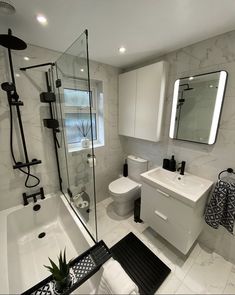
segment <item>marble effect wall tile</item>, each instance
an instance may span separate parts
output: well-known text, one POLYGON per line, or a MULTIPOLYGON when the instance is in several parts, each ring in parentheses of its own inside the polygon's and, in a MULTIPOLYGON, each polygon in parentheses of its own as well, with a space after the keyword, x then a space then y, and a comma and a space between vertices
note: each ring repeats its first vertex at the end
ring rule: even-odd
MULTIPOLYGON (((229 167, 235 168, 235 159, 234 155, 235 149, 235 88, 234 84, 235 76, 235 31, 233 31, 189 46, 168 54, 153 61, 154 62, 162 59, 169 62, 169 67, 168 80, 164 113, 164 128, 161 142, 155 143, 126 137, 123 141, 124 152, 127 154, 135 154, 150 161, 150 168, 161 165, 164 157, 169 157, 174 154, 178 162, 186 160, 186 170, 196 175, 216 181, 219 172, 229 167), (201 73, 212 72, 210 71, 225 70, 228 72, 228 80, 217 140, 215 144, 210 146, 173 140, 169 139, 169 132, 172 100, 174 83, 176 79, 201 73)), ((211 247, 228 259, 235 261, 234 252, 230 250, 235 244, 235 237, 226 232, 223 234, 221 229, 217 231, 209 230, 205 223, 205 228, 199 239, 209 247, 211 247)))
MULTIPOLYGON (((119 70, 111 66, 91 61, 90 62, 90 74, 91 80, 102 82, 104 105, 103 112, 104 120, 104 146, 95 148, 96 162, 95 172, 96 180, 96 198, 98 202, 108 197, 108 184, 119 177, 118 176, 121 172, 123 160, 123 148, 121 144, 121 140, 118 134, 118 81, 119 70)), ((81 179, 78 174, 78 165, 79 163, 82 177, 84 172, 85 169, 89 175, 86 187, 91 187, 90 180, 92 180, 92 169, 87 166, 86 159, 87 152, 83 153, 84 155, 82 162, 79 159, 81 151, 72 153, 72 161, 69 161, 70 170, 70 174, 75 176, 71 177, 71 183, 77 186, 77 182, 81 179), (83 167, 81 167, 80 163, 83 163, 83 167)), ((90 196, 93 196, 93 192, 90 190, 90 196)))
MULTIPOLYGON (((44 187, 45 193, 57 192, 59 187, 52 141, 52 134, 42 126, 42 118, 48 117, 50 110, 40 103, 39 93, 46 90, 45 78, 43 70, 32 70, 29 72, 23 72, 19 71, 19 67, 33 63, 33 64, 55 60, 59 54, 55 52, 29 45, 25 52, 13 51, 13 60, 15 72, 20 74, 20 77, 15 77, 16 81, 17 89, 19 95, 24 104, 21 108, 22 118, 29 157, 31 159, 36 158, 42 160, 42 164, 32 167, 31 171, 42 180, 39 187, 28 189, 24 187, 25 176, 17 170, 12 169, 13 164, 10 153, 10 134, 9 107, 7 101, 6 93, 0 90, 0 150, 1 154, 0 161, 0 210, 8 208, 22 203, 22 193, 25 192, 28 194, 37 191, 41 185, 44 187), (22 57, 26 55, 33 58, 27 63, 22 57)), ((8 63, 5 49, 1 48, 0 55, 0 76, 1 82, 10 81, 8 67, 8 63)), ((13 131, 14 137, 13 145, 17 161, 23 161, 23 153, 20 139, 18 129, 13 131)), ((13 108, 14 124, 17 123, 14 109, 13 108)))
MULTIPOLYGON (((42 164, 32 167, 32 171, 41 178, 41 184, 44 188, 46 193, 51 193, 59 190, 59 186, 51 130, 46 129, 43 125, 42 119, 49 117, 49 109, 47 105, 40 103, 39 93, 46 90, 45 72, 48 67, 22 72, 18 68, 33 64, 37 64, 56 61, 61 53, 31 45, 29 45, 25 51, 20 52, 14 51, 13 58, 15 72, 21 74, 16 79, 17 90, 24 104, 21 111, 30 158, 37 158, 42 160, 42 164), (28 56, 31 61, 24 61, 23 56, 28 56)), ((118 116, 117 112, 118 104, 118 76, 119 70, 111 66, 90 61, 90 73, 91 79, 103 82, 104 104, 104 113, 105 145, 95 150, 97 161, 96 171, 97 189, 97 200, 100 201, 108 196, 108 185, 112 180, 116 179, 121 171, 123 160, 123 154, 121 140, 118 135, 118 126, 117 128, 118 116)), ((6 94, 0 89, 0 151, 1 155, 0 160, 0 210, 2 210, 22 203, 22 192, 33 192, 38 189, 24 189, 24 183, 25 177, 17 171, 12 169, 12 162, 9 149, 9 107, 7 101, 6 94)), ((93 197, 92 169, 87 165, 86 160, 87 153, 81 152, 69 153, 69 160, 71 164, 69 173, 74 185, 83 182, 87 185, 87 192, 93 197)), ((5 51, 2 47, 0 50, 0 78, 1 82, 9 80, 8 64, 5 51)), ((18 132, 13 131, 15 135, 14 148, 17 159, 22 160, 22 151, 18 132)), ((67 178, 65 162, 63 152, 61 166, 63 178, 67 178)))

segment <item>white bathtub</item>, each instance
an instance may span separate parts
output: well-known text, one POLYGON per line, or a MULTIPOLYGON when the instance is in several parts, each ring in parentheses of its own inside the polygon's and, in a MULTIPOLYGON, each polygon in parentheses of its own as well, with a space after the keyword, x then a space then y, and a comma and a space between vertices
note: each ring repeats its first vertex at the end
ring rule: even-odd
MULTIPOLYGON (((0 294, 7 294, 9 293, 14 294, 21 293, 37 283, 50 274, 43 265, 49 265, 48 257, 56 260, 60 250, 66 248, 67 258, 70 259, 79 255, 90 247, 94 245, 94 242, 82 225, 69 205, 64 195, 54 194, 52 195, 47 195, 46 199, 36 202, 41 205, 40 211, 34 211, 32 207, 36 204, 30 204, 25 207, 21 205, 0 212, 0 294), (45 237, 40 239, 38 235, 43 232, 46 233, 45 237)), ((76 293, 85 294, 93 293, 98 283, 99 275, 95 275, 78 289, 76 293)))

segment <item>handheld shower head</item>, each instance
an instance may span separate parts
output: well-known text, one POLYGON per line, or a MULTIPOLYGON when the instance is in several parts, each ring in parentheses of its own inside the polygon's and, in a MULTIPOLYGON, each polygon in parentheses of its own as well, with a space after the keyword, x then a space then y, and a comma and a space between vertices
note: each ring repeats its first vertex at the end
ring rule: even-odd
POLYGON ((7 92, 10 92, 15 91, 15 87, 13 83, 5 82, 1 84, 2 91, 3 90, 7 92))
POLYGON ((10 101, 12 101, 13 98, 16 102, 17 102, 19 98, 19 96, 16 91, 15 85, 13 83, 5 82, 1 84, 2 91, 3 90, 7 92, 7 96, 10 101))

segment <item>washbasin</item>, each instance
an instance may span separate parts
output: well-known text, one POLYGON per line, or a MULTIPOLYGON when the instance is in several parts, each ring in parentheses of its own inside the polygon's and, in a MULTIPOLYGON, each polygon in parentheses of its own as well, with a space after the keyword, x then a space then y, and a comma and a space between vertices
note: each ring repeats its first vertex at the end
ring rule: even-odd
POLYGON ((172 172, 162 168, 161 166, 157 168, 153 169, 141 174, 142 181, 149 183, 153 185, 159 186, 176 194, 180 197, 184 198, 185 201, 191 205, 195 204, 201 197, 211 189, 213 182, 209 180, 193 175, 189 173, 184 173, 186 174, 181 176, 179 172, 172 172))

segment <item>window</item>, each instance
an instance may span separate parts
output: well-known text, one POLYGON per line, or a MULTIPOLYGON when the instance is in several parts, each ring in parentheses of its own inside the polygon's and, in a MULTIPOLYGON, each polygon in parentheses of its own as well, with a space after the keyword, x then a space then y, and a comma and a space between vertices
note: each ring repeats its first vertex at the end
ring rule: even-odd
POLYGON ((64 88, 64 100, 65 122, 66 133, 69 150, 81 150, 81 139, 85 137, 91 139, 91 119, 92 117, 92 129, 94 142, 95 146, 103 143, 102 132, 100 132, 100 128, 103 126, 103 122, 102 117, 100 111, 100 105, 98 101, 101 94, 95 84, 91 89, 91 108, 92 114, 90 119, 89 93, 85 88, 79 85, 79 87, 75 89, 71 88, 64 88))

